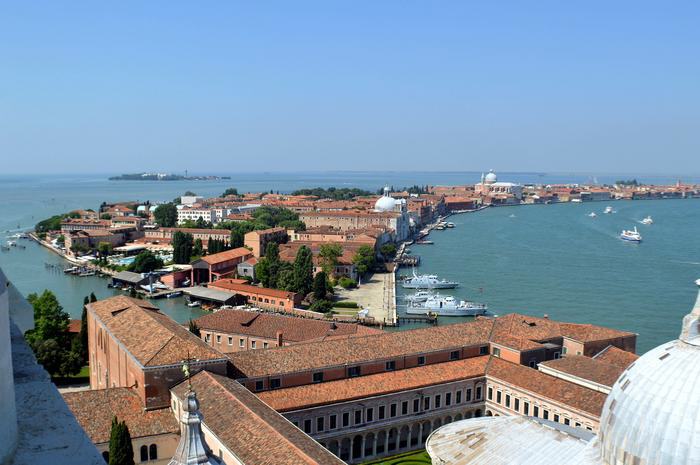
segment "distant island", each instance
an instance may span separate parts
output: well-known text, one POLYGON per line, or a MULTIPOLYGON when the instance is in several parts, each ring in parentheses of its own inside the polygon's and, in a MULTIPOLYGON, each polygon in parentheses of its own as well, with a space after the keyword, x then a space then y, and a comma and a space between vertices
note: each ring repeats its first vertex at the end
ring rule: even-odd
POLYGON ((107 178, 110 180, 126 180, 130 181, 134 180, 141 181, 180 181, 184 180, 189 181, 213 181, 230 179, 230 176, 215 176, 211 175, 207 176, 186 176, 174 174, 156 173, 136 173, 132 174, 124 174, 107 178))

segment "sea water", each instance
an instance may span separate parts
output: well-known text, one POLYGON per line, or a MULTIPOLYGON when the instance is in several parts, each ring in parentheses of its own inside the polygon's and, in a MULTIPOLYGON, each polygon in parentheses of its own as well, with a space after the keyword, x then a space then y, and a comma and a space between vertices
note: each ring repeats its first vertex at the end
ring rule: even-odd
MULTIPOLYGON (((640 352, 678 336, 681 317, 690 310, 697 291, 692 281, 700 277, 700 199, 681 200, 631 201, 610 202, 618 213, 606 216, 602 212, 607 203, 596 203, 501 207, 451 217, 457 228, 431 232, 432 245, 410 247, 423 259, 419 272, 433 273, 463 283, 451 293, 459 298, 487 302, 494 313, 517 312, 556 319, 609 326, 639 333, 638 348, 640 352), (636 225, 644 237, 642 244, 623 243, 618 237, 620 231, 636 225), (656 223, 647 227, 637 222, 650 214, 656 223), (595 219, 587 216, 593 210, 599 215, 595 219)), ((107 181, 108 175, 42 175, 0 176, 0 241, 17 229, 25 230, 46 217, 80 208, 98 209, 101 202, 133 200, 168 201, 189 190, 204 196, 218 195, 230 186, 242 192, 276 191, 285 192, 308 187, 357 187, 375 191, 386 184, 396 187, 430 184, 454 185, 478 182, 480 172, 325 172, 321 173, 231 173, 232 180, 210 181, 107 181)), ((120 292, 107 288, 105 278, 65 276, 60 270, 67 263, 33 241, 19 240, 27 249, 14 248, 0 254, 0 267, 23 294, 51 289, 72 317, 79 318, 84 297, 92 292, 100 299, 120 292)), ((585 183, 593 179, 590 175, 518 173, 500 173, 500 180, 528 183, 585 183)), ((182 298, 153 301, 179 322, 201 315, 201 309, 185 307, 182 298)), ((676 177, 637 178, 642 182, 671 184, 676 177)), ((597 176, 601 184, 635 176, 597 176)), ((441 325, 461 319, 441 318, 441 325)), ((696 178, 683 181, 700 183, 696 178)))

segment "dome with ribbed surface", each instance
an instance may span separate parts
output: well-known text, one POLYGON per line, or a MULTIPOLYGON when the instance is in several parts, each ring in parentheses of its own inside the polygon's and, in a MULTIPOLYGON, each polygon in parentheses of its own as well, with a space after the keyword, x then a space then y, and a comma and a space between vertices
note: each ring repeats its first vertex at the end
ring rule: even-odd
POLYGON ((383 196, 378 199, 375 204, 375 211, 380 212, 390 212, 395 210, 397 204, 397 200, 390 196, 390 191, 389 187, 385 187, 383 196))
MULTIPOLYGON (((602 412, 600 427, 601 457, 605 465, 700 465, 700 294, 692 311, 684 319, 680 339, 662 345, 646 353, 631 365, 618 379, 607 399, 602 412)), ((700 287, 700 279, 695 283, 700 287)))

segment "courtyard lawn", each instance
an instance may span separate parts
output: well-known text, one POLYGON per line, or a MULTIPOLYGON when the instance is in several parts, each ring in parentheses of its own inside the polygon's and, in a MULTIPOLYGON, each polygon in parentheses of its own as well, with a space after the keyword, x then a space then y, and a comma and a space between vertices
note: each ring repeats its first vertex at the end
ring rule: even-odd
POLYGON ((431 461, 429 456, 425 450, 421 450, 397 455, 374 461, 366 462, 362 465, 430 465, 431 461))

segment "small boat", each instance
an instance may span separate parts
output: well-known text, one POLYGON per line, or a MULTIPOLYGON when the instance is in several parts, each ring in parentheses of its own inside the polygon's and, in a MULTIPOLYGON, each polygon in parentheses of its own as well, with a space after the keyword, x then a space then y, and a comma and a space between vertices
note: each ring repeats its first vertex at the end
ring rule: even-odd
POLYGON ((653 220, 651 216, 648 216, 641 220, 641 223, 645 225, 649 225, 653 224, 653 220))
POLYGON ((77 275, 81 277, 94 276, 96 275, 96 271, 94 270, 83 270, 77 275))
POLYGON ((424 302, 434 295, 431 292, 422 290, 415 293, 414 294, 405 296, 404 299, 409 302, 416 303, 424 302))
POLYGON ((582 203, 582 199, 578 198, 574 198, 570 200, 572 201, 570 202, 575 203, 582 203))
POLYGON ((449 223, 446 223, 446 227, 449 228, 454 228, 455 226, 455 224, 451 222, 447 222, 449 223))
POLYGON ((79 270, 79 267, 75 266, 71 267, 70 267, 63 270, 64 273, 68 274, 72 274, 78 270, 79 270))
POLYGON ((411 249, 407 248, 404 251, 405 254, 410 254, 412 253, 411 249))
POLYGON ((614 213, 612 206, 606 206, 605 210, 604 208, 604 213, 606 214, 610 214, 614 213))
POLYGON ((189 307, 197 307, 201 305, 201 302, 197 301, 192 301, 185 304, 189 307))
POLYGON ((511 214, 510 213, 509 218, 516 218, 516 215, 515 214, 511 214))
POLYGON ((642 237, 637 230, 636 226, 633 230, 623 230, 621 234, 620 233, 620 238, 623 240, 633 242, 640 242, 642 241, 642 237))
POLYGON ((176 291, 174 292, 168 293, 166 296, 166 298, 173 298, 182 296, 182 291, 176 291))
POLYGON ((7 243, 7 245, 11 247, 15 247, 17 246, 17 242, 16 241, 8 240, 7 243))
POLYGON ((419 245, 430 245, 434 244, 434 242, 430 240, 421 240, 414 242, 419 245))
POLYGON ((406 311, 407 314, 431 314, 439 316, 472 316, 483 315, 487 313, 488 307, 486 304, 464 301, 458 301, 452 296, 441 296, 438 293, 421 304, 419 303, 409 304, 406 311))
POLYGON ((406 289, 447 289, 456 288, 460 283, 448 281, 444 279, 440 279, 435 275, 416 275, 414 268, 413 276, 407 279, 402 283, 402 287, 406 289))
POLYGON ((595 212, 591 212, 587 215, 590 217, 597 217, 597 214, 595 212))

